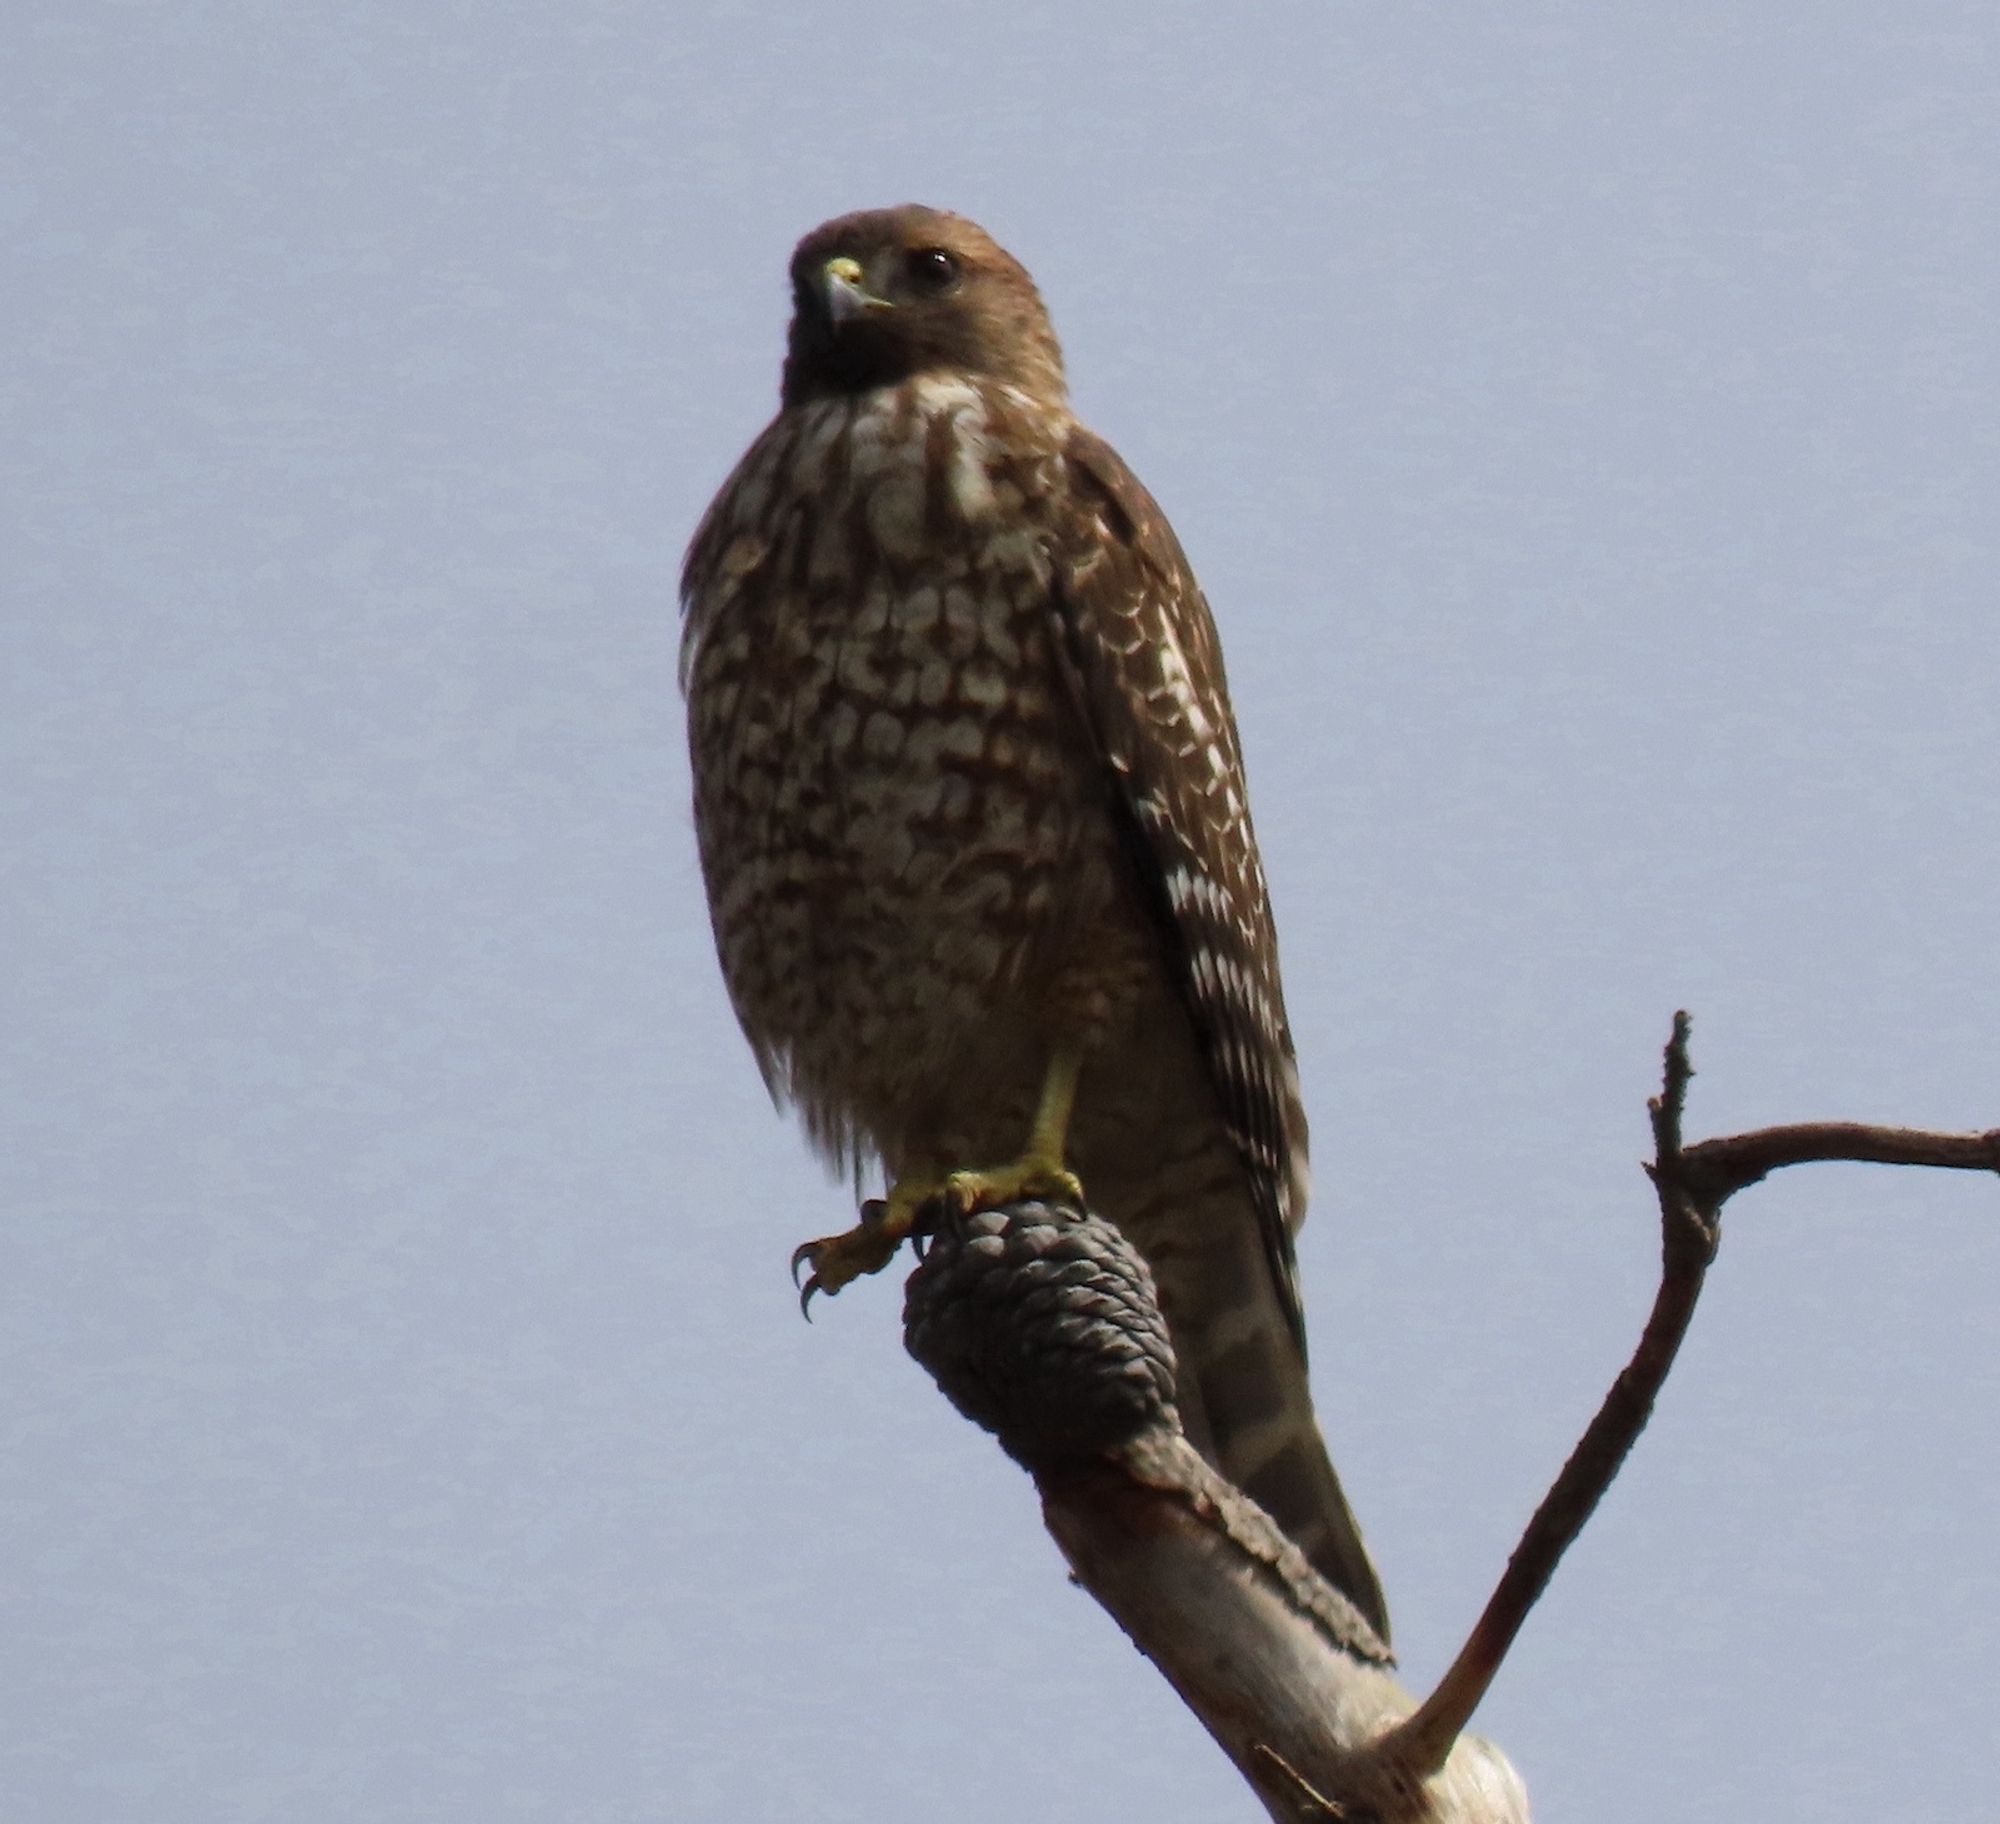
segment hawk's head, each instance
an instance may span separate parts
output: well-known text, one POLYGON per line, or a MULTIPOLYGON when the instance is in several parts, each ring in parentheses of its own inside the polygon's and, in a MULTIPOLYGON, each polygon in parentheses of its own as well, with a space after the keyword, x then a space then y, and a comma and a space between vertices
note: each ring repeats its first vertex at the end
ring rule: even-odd
POLYGON ((790 268, 795 300, 782 388, 784 404, 863 391, 930 372, 983 377, 1008 383, 1053 406, 1065 400, 1061 355, 1039 294, 1026 270, 975 224, 954 214, 916 205, 844 215, 817 228, 798 245, 790 268))

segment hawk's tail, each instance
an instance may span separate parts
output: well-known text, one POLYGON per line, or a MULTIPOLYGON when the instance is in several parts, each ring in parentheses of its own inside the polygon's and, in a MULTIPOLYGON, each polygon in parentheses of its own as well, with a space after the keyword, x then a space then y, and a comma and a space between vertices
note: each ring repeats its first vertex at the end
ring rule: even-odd
POLYGON ((1259 1237, 1247 1222, 1226 1229, 1244 1258, 1224 1265, 1215 1258, 1221 1236, 1211 1228, 1196 1272, 1175 1272, 1176 1263, 1162 1262, 1162 1290, 1179 1359, 1182 1415, 1190 1439, 1205 1456, 1267 1511, 1326 1579, 1351 1600, 1387 1643, 1390 1625, 1382 1586, 1318 1429, 1300 1348, 1280 1307, 1259 1237))

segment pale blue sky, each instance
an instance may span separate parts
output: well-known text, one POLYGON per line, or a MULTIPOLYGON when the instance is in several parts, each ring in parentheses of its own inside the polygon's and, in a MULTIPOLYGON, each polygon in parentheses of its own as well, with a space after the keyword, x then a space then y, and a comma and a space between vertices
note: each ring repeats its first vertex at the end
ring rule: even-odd
MULTIPOLYGON (((672 580, 699 510, 773 405, 791 241, 829 213, 915 198, 978 216, 1038 273, 1066 342, 1079 403, 1171 511, 1223 625, 1316 1131, 1317 1200, 1301 1247, 1318 1397, 1419 1683, 1443 1664, 1638 1325, 1656 1261, 1643 1110, 1673 1007, 1697 1013, 1694 1132, 1811 1116, 2000 1124, 2000 667, 1995 660, 2000 23, 1988 0, 1784 6, 924 5, 112 5, 99 0, 17 18, 0 86, 9 264, 0 658, 0 1126, 0 1814, 32 1824, 378 1820, 1208 1820, 1252 1814, 1222 1758, 1060 1569, 1024 1480, 900 1355, 896 1286, 873 1282, 798 1322, 785 1257, 849 1207, 767 1106, 713 968, 686 804, 672 580)), ((1480 1722, 1519 1762, 1543 1819, 1960 1819, 1992 1809, 1982 1757, 1999 1671, 1999 1186, 1829 1167, 1747 1194, 1657 1425, 1530 1627, 1480 1722)))

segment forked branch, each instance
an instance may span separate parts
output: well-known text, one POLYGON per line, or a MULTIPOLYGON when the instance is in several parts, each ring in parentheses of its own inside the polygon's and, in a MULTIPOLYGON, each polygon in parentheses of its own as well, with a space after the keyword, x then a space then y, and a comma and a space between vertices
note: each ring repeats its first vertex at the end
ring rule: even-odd
POLYGON ((1387 1652, 1358 1612, 1320 1579, 1260 1508, 1206 1465, 1183 1437, 1174 1403, 1173 1355, 1143 1262, 1106 1223, 1077 1210, 1030 1204, 945 1225, 907 1287, 906 1341, 960 1410, 989 1430, 1035 1477, 1048 1527, 1074 1571, 1201 1718, 1276 1819, 1526 1824, 1526 1793, 1501 1753, 1463 1732, 1535 1603, 1639 1437, 1685 1335, 1720 1240, 1719 1211, 1730 1196, 1786 1164, 1840 1160, 2000 1171, 2000 1131, 1966 1135, 1842 1123, 1774 1127, 1684 1146, 1681 1128, 1690 1068, 1687 1015, 1677 1013, 1652 1114, 1663 1259, 1661 1282, 1638 1346, 1531 1521, 1467 1641, 1432 1695, 1419 1705, 1390 1676, 1387 1652))

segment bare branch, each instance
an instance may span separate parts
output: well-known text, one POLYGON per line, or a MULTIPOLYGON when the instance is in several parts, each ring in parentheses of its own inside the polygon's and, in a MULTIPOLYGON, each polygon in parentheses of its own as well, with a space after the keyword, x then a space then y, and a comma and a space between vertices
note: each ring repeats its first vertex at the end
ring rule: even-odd
POLYGON ((1682 1175, 1714 1207, 1780 1167, 1815 1162, 1854 1162, 2000 1172, 2000 1128, 1979 1133, 1950 1133, 1857 1123, 1829 1122, 1785 1125, 1704 1141, 1686 1150, 1682 1175))

